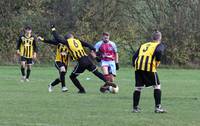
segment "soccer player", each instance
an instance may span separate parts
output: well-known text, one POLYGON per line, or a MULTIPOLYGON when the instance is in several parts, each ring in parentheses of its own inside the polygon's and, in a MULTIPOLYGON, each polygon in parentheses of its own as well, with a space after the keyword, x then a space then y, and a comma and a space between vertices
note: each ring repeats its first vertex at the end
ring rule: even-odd
POLYGON ((69 53, 67 48, 66 45, 64 45, 54 40, 48 40, 40 36, 39 35, 38 39, 43 42, 46 43, 54 45, 58 46, 57 47, 55 59, 55 66, 56 68, 59 72, 59 78, 57 78, 52 82, 48 85, 48 91, 51 92, 53 91, 53 87, 59 84, 60 82, 62 89, 61 87, 62 92, 64 92, 68 91, 68 87, 67 89, 65 82, 65 77, 67 70, 69 59, 69 53))
POLYGON ((36 38, 32 35, 32 31, 31 27, 27 26, 24 29, 24 35, 20 35, 19 39, 17 41, 17 52, 16 52, 19 57, 20 55, 21 69, 22 78, 21 76, 21 82, 27 81, 27 82, 29 81, 29 77, 31 72, 31 67, 33 63, 33 59, 36 59, 37 48, 36 43, 36 38), (25 74, 25 70, 26 68, 26 72, 25 74))
POLYGON ((133 65, 135 68, 135 82, 136 82, 135 86, 135 90, 133 94, 133 112, 137 113, 140 112, 139 103, 141 91, 142 90, 144 86, 149 87, 149 86, 153 86, 154 90, 155 108, 155 113, 165 113, 166 111, 161 106, 161 88, 159 79, 156 70, 160 63, 162 54, 163 54, 164 49, 164 45, 161 42, 162 35, 161 32, 157 31, 155 31, 152 36, 152 41, 141 45, 134 55, 132 61, 133 65))
POLYGON ((110 36, 111 35, 107 32, 104 32, 102 36, 102 40, 96 43, 95 46, 96 52, 99 57, 99 61, 101 62, 101 66, 104 76, 106 79, 107 80, 113 82, 114 80, 115 75, 116 77, 116 70, 119 70, 119 64, 118 57, 117 48, 115 43, 109 40, 110 36))
POLYGON ((83 47, 88 47, 91 51, 91 55, 94 57, 96 57, 95 50, 95 48, 91 45, 89 43, 73 38, 75 37, 71 34, 67 34, 65 37, 65 39, 61 38, 58 33, 57 33, 55 28, 53 24, 52 27, 52 33, 55 39, 59 42, 66 45, 69 50, 69 53, 72 59, 72 60, 77 61, 77 64, 74 69, 70 76, 70 78, 74 85, 79 89, 78 93, 86 93, 86 92, 83 86, 82 86, 77 78, 80 74, 84 72, 86 69, 90 71, 95 75, 102 80, 107 83, 110 83, 104 78, 103 74, 98 71, 96 66, 92 63, 92 61, 88 56, 85 51, 83 47))

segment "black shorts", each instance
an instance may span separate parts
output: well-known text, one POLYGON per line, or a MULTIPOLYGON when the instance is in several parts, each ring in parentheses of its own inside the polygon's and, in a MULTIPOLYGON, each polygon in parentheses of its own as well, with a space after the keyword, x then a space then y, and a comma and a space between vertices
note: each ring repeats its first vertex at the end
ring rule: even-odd
POLYGON ((29 65, 33 64, 33 59, 32 58, 28 58, 21 56, 20 62, 21 61, 25 61, 26 63, 27 64, 31 64, 29 65))
POLYGON ((137 87, 141 87, 145 86, 147 87, 155 85, 160 85, 160 83, 157 72, 149 72, 140 70, 136 70, 138 71, 135 71, 135 80, 136 82, 135 86, 137 87))
POLYGON ((55 66, 60 72, 60 68, 64 66, 67 71, 67 67, 65 63, 59 61, 55 61, 55 66))
POLYGON ((96 65, 94 65, 92 61, 88 56, 83 56, 85 57, 82 57, 79 59, 77 64, 74 69, 72 73, 76 74, 77 75, 81 74, 82 73, 87 69, 88 71, 92 71, 92 72, 96 70, 97 69, 96 65))

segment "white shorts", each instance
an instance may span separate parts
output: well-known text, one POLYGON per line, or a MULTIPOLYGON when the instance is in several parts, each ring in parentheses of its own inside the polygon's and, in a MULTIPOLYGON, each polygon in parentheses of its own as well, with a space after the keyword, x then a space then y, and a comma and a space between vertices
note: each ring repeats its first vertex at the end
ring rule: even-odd
POLYGON ((116 68, 115 61, 107 61, 101 60, 101 65, 102 67, 106 67, 107 65, 108 69, 109 74, 117 75, 116 74, 116 68))

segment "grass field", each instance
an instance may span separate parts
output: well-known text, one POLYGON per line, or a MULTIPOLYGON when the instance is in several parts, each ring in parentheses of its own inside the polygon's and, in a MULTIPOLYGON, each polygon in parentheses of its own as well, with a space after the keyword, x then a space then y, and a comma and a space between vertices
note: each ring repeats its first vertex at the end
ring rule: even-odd
POLYGON ((47 90, 47 84, 57 77, 57 71, 52 67, 34 67, 31 76, 31 81, 27 83, 20 83, 20 75, 19 68, 15 66, 10 67, 6 66, 0 66, 0 126, 200 126, 200 70, 193 70, 161 69, 158 71, 160 79, 162 83, 163 97, 162 102, 163 106, 168 110, 168 114, 154 114, 154 101, 151 87, 143 90, 141 98, 140 106, 142 109, 142 113, 131 113, 132 105, 132 94, 134 86, 134 72, 129 68, 121 68, 119 72, 116 81, 120 88, 120 92, 117 94, 101 94, 99 91, 99 87, 103 83, 91 74, 92 73, 87 72, 79 77, 80 80, 88 92, 82 95, 77 93, 77 90, 68 78, 68 76, 71 71, 70 69, 66 77, 66 82, 70 91, 62 94, 60 86, 54 88, 54 90, 51 94, 47 90), (86 80, 87 77, 91 78, 90 80, 86 80))

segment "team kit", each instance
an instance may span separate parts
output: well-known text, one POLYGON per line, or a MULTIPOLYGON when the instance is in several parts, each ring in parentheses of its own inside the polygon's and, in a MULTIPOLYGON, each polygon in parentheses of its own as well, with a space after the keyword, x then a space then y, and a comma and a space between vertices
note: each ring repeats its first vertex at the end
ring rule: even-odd
MULTIPOLYGON (((97 42, 94 46, 87 42, 76 38, 73 34, 69 33, 62 37, 57 31, 55 25, 51 25, 51 32, 54 39, 45 38, 39 35, 33 35, 31 26, 26 26, 21 34, 17 40, 16 52, 20 59, 21 82, 29 82, 30 75, 31 73, 33 62, 36 59, 38 50, 37 46, 37 42, 53 45, 56 47, 55 58, 55 67, 59 73, 57 77, 48 85, 48 91, 51 93, 56 85, 61 84, 61 91, 67 93, 68 89, 65 83, 65 78, 69 62, 72 61, 76 61, 76 64, 69 76, 70 79, 74 85, 78 89, 78 93, 83 94, 87 93, 85 89, 77 77, 81 74, 86 70, 90 71, 92 73, 104 83, 100 88, 100 92, 105 93, 119 93, 119 88, 117 84, 115 84, 116 71, 119 70, 119 58, 116 43, 110 40, 110 33, 104 31, 102 34, 101 40, 97 42), (94 59, 100 63, 101 68, 102 72, 99 71, 93 61, 94 59), (91 50, 89 54, 85 52, 85 47, 91 50)), ((153 87, 153 91, 155 103, 155 113, 166 113, 167 111, 161 107, 161 85, 156 71, 159 65, 165 48, 161 41, 163 35, 156 29, 152 34, 151 40, 141 45, 133 55, 132 58, 132 65, 135 69, 135 88, 133 92, 133 104, 132 113, 140 113, 141 111, 139 104, 141 92, 144 87, 153 87)))

